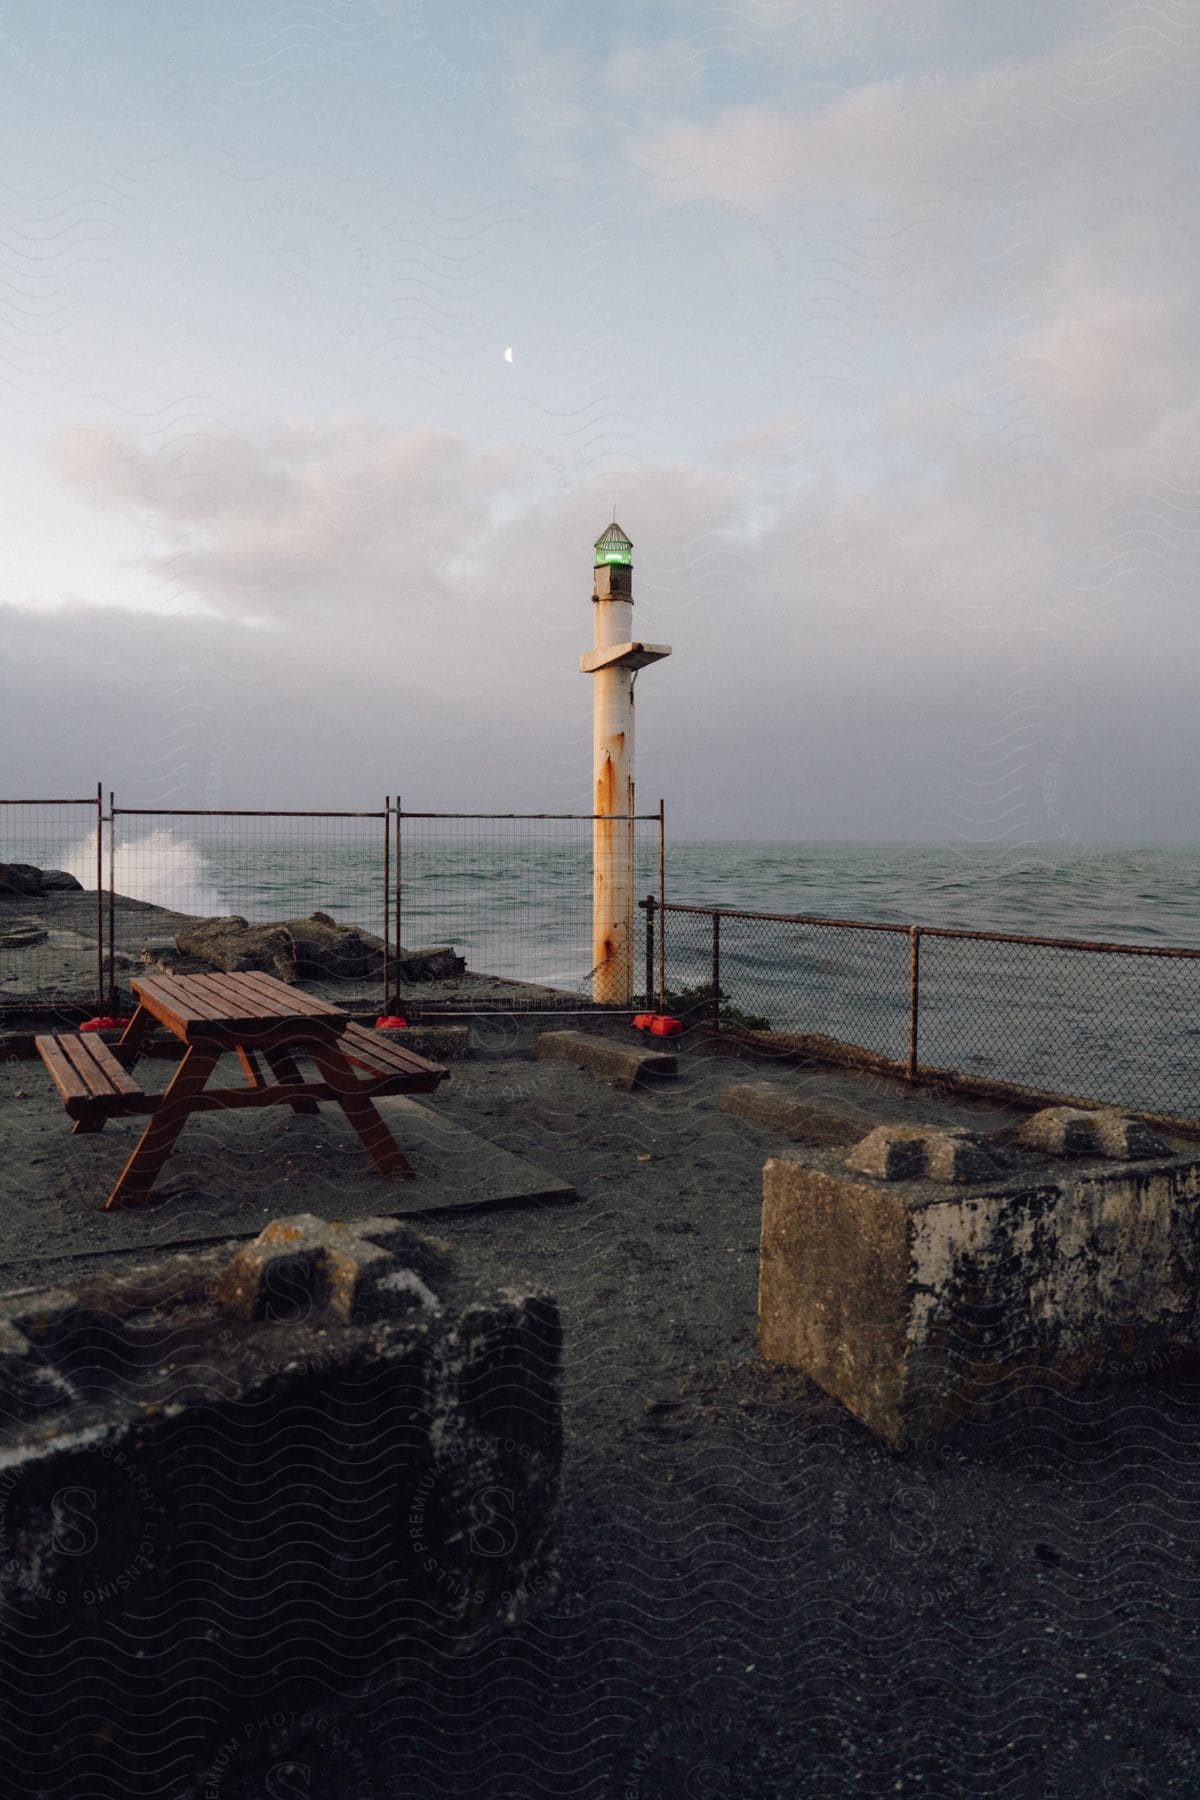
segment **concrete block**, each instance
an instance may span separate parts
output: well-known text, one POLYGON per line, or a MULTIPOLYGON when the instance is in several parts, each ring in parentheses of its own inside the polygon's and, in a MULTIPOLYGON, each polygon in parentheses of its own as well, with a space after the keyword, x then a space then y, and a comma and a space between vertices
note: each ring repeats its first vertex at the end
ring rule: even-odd
POLYGON ((677 1061, 674 1055, 621 1045, 604 1038, 574 1031, 554 1031, 541 1033, 537 1040, 535 1055, 540 1059, 562 1058, 590 1071, 613 1086, 630 1089, 664 1078, 677 1076, 677 1061))
POLYGON ((1170 1146, 1142 1120, 1107 1109, 1094 1110, 1057 1105, 1037 1111, 1007 1135, 1012 1143, 1058 1156, 1103 1156, 1125 1160, 1138 1160, 1170 1153, 1170 1146))
POLYGON ((775 1082, 737 1082, 725 1089, 719 1101, 720 1111, 816 1143, 845 1146, 857 1143, 862 1138, 864 1123, 861 1115, 854 1116, 827 1103, 802 1099, 775 1082))
POLYGON ((883 1125, 872 1130, 854 1146, 846 1158, 846 1168, 885 1180, 905 1180, 923 1177, 937 1182, 960 1183, 988 1180, 1002 1173, 1002 1157, 985 1146, 978 1137, 963 1128, 883 1125))
POLYGON ((247 1720, 378 1689, 400 1656, 450 1654, 520 1616, 534 1592, 553 1590, 553 1525, 561 1449, 559 1320, 553 1299, 533 1290, 479 1291, 439 1244, 388 1218, 337 1226, 306 1216, 272 1223, 256 1240, 85 1277, 67 1286, 0 1296, 0 1679, 8 1708, 5 1753, 15 1792, 117 1793, 160 1800, 168 1767, 174 1792, 189 1793, 186 1770, 203 1771, 247 1720))
POLYGON ((1028 1400, 1050 1377, 1065 1384, 1173 1348, 1200 1344, 1200 1149, 1134 1165, 1094 1157, 1049 1163, 1044 1154, 1010 1148, 1008 1169, 987 1181, 897 1176, 895 1164, 936 1133, 879 1139, 870 1158, 877 1173, 847 1167, 834 1151, 795 1152, 768 1160, 764 1170, 758 1339, 764 1359, 796 1366, 893 1445, 928 1436, 962 1419, 1028 1400))

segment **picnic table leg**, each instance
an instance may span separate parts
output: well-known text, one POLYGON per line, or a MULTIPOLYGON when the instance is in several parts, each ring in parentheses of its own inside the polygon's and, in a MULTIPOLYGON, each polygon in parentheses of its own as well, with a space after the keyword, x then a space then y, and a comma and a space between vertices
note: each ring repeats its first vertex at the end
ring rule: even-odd
POLYGON ((139 1003, 130 1022, 124 1029, 113 1051, 125 1069, 130 1071, 138 1059, 145 1039, 156 1022, 153 1015, 139 1003))
POLYGON ((408 1178, 416 1175, 412 1165, 396 1143, 383 1119, 369 1098, 359 1090, 359 1077, 343 1054, 332 1044, 314 1045, 305 1051, 333 1090, 349 1122, 362 1142, 375 1167, 382 1173, 408 1178))
POLYGON ((266 1086, 266 1081, 259 1068, 255 1054, 243 1045, 238 1045, 235 1050, 240 1065, 246 1077, 248 1086, 254 1089, 260 1089, 266 1086))
MULTIPOLYGON (((293 1053, 284 1048, 267 1049, 261 1053, 278 1080, 299 1082, 303 1079, 293 1053)), ((319 1114, 319 1106, 315 1100, 298 1099, 291 1102, 292 1111, 297 1114, 319 1114)))
POLYGON ((192 1045, 188 1050, 106 1202, 103 1211, 116 1210, 124 1204, 145 1201, 190 1112, 193 1099, 202 1091, 221 1053, 218 1047, 192 1045))

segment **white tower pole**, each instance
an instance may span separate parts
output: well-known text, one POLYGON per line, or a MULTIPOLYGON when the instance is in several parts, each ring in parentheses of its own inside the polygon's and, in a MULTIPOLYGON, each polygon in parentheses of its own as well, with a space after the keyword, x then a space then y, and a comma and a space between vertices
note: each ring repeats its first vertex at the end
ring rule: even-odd
POLYGON ((670 654, 670 647, 632 641, 632 544, 614 520, 596 544, 593 650, 581 657, 581 671, 592 675, 594 684, 593 975, 594 1002, 628 1007, 633 997, 634 937, 634 674, 641 668, 670 654))

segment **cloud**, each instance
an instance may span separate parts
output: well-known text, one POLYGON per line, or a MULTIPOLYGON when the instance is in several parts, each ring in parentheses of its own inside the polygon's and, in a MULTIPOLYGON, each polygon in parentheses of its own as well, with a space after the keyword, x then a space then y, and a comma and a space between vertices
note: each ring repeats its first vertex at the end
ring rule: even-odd
POLYGON ((717 466, 628 467, 587 488, 534 496, 514 455, 448 434, 401 432, 356 419, 281 423, 253 435, 211 434, 152 449, 109 433, 71 431, 56 446, 63 477, 93 503, 137 517, 154 539, 147 559, 170 589, 220 617, 124 619, 83 606, 0 621, 8 643, 6 723, 13 777, 49 779, 37 725, 49 690, 72 723, 54 749, 60 785, 104 779, 167 804, 347 804, 400 787, 415 805, 571 811, 590 803, 591 689, 576 667, 592 636, 590 544, 604 523, 612 490, 635 543, 636 629, 675 652, 638 684, 639 791, 672 798, 677 830, 1030 840, 1068 830, 1078 837, 1200 830, 1196 799, 1181 767, 1200 744, 1188 687, 1200 640, 1192 595, 1197 530, 1195 362, 1188 309, 1098 286, 1088 264, 1061 262, 1052 316, 1011 339, 1000 371, 980 366, 933 390, 900 385, 862 430, 871 465, 835 456, 805 413, 786 411, 722 444, 717 466), (271 635, 227 631, 253 610, 269 611, 282 627, 271 635), (1170 715, 1171 746, 1146 735, 1145 720, 1170 715))
POLYGON ((1200 54, 1194 35, 1165 14, 1154 21, 1118 16, 1031 56, 998 51, 984 67, 958 68, 949 53, 933 68, 841 85, 837 95, 725 105, 712 115, 666 117, 629 137, 626 153, 636 181, 663 204, 771 217, 776 230, 789 231, 805 294, 801 318, 819 342, 825 316, 841 339, 915 322, 937 325, 966 308, 996 320, 1041 297, 1063 258, 1077 245, 1103 252, 1135 277, 1148 246, 1152 277, 1161 272, 1194 288, 1197 253, 1191 188, 1200 54))
POLYGON ((395 430, 353 419, 320 425, 292 424, 246 436, 230 432, 196 432, 149 451, 117 432, 81 426, 60 433, 52 450, 62 480, 95 505, 140 515, 152 526, 158 546, 144 561, 168 592, 188 593, 226 616, 312 621, 333 609, 348 621, 377 611, 386 595, 410 618, 437 603, 449 606, 455 593, 445 567, 460 545, 478 540, 489 529, 490 509, 510 475, 507 459, 472 447, 449 432, 395 430))

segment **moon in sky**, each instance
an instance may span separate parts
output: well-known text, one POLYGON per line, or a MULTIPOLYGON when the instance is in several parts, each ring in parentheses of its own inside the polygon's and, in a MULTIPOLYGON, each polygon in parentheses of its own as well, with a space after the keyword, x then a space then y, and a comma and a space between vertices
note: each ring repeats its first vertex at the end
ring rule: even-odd
POLYGON ((504 353, 504 358, 510 365, 513 361, 513 351, 511 347, 507 347, 504 353))

